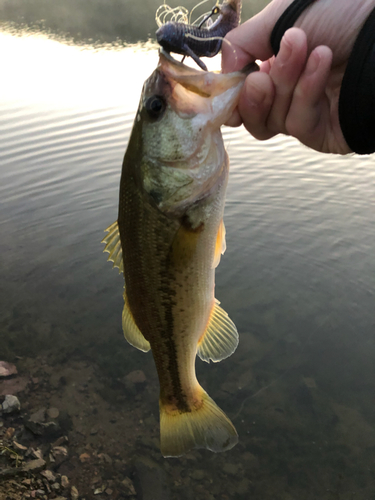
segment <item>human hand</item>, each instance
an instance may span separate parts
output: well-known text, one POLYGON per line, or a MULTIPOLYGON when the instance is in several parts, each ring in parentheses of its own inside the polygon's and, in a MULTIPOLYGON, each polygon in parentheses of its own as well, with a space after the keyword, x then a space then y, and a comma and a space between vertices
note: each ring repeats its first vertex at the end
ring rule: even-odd
POLYGON ((338 114, 338 102, 341 84, 349 55, 363 23, 375 5, 373 0, 363 0, 356 2, 349 0, 319 0, 306 9, 294 25, 300 28, 293 28, 287 31, 282 39, 278 55, 274 58, 270 42, 270 35, 277 20, 291 2, 290 0, 274 0, 259 14, 228 34, 226 38, 230 43, 223 43, 223 56, 222 63, 224 72, 233 71, 256 59, 263 59, 259 72, 250 74, 247 78, 238 107, 229 121, 228 125, 237 126, 243 122, 248 131, 255 137, 263 141, 279 133, 292 135, 308 146, 319 151, 344 154, 351 152, 342 134, 338 114))

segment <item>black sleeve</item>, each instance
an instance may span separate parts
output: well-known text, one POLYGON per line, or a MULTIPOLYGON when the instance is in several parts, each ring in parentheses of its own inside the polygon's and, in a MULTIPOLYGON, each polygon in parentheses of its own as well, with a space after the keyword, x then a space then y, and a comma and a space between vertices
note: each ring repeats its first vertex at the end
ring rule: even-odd
POLYGON ((346 142, 353 151, 360 154, 370 154, 375 152, 375 8, 368 17, 359 34, 352 50, 345 72, 340 92, 339 105, 339 117, 340 123, 346 142))
POLYGON ((270 41, 274 54, 277 55, 280 47, 280 43, 282 38, 284 34, 289 28, 293 27, 295 22, 306 8, 316 0, 294 0, 284 12, 280 17, 276 23, 271 34, 270 41))
MULTIPOLYGON (((375 8, 368 17, 359 34, 352 50, 343 79, 339 99, 339 115, 340 125, 346 142, 353 151, 359 154, 370 154, 375 152, 375 8)), ((316 0, 294 0, 277 21, 271 34, 270 42, 275 55, 278 53, 282 37, 287 29, 291 28, 303 11, 316 0)))

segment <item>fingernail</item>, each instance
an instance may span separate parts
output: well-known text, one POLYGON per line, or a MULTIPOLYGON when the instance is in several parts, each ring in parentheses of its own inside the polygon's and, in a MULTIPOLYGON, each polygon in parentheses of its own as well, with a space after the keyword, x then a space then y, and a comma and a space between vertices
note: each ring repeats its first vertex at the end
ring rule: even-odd
POLYGON ((305 73, 307 76, 311 75, 318 69, 320 62, 321 59, 319 54, 317 51, 313 51, 310 55, 306 66, 305 73))
POLYGON ((277 58, 280 63, 286 63, 290 56, 292 52, 292 46, 289 42, 284 35, 281 41, 279 53, 278 52, 277 58))

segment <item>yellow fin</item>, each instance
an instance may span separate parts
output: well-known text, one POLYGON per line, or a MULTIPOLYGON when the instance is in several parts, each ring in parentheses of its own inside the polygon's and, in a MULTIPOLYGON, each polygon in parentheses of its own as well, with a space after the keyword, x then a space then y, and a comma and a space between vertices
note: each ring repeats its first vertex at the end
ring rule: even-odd
POLYGON ((216 240, 215 251, 213 263, 212 268, 216 268, 220 262, 221 256, 225 252, 226 248, 226 242, 225 235, 226 233, 224 224, 223 220, 222 220, 219 227, 216 240))
POLYGON ((160 445, 161 451, 164 457, 175 457, 183 455, 193 449, 205 448, 215 452, 220 452, 228 450, 237 444, 238 440, 238 436, 235 428, 230 420, 225 414, 208 395, 204 390, 200 387, 202 401, 200 407, 184 413, 177 410, 169 411, 160 402, 160 445))
POLYGON ((104 231, 109 233, 103 238, 102 243, 106 244, 104 251, 109 253, 108 261, 112 261, 114 263, 113 266, 119 268, 119 273, 123 272, 123 265, 122 250, 117 220, 104 231))
POLYGON ((215 298, 215 303, 211 313, 207 328, 204 334, 198 342, 197 354, 203 361, 210 362, 211 359, 214 362, 218 362, 230 356, 237 348, 239 341, 238 333, 236 327, 225 311, 219 306, 220 302, 215 298))
POLYGON ((131 345, 140 350, 147 353, 150 349, 150 343, 146 340, 136 324, 129 308, 126 293, 124 293, 124 306, 122 316, 122 325, 125 338, 131 345))

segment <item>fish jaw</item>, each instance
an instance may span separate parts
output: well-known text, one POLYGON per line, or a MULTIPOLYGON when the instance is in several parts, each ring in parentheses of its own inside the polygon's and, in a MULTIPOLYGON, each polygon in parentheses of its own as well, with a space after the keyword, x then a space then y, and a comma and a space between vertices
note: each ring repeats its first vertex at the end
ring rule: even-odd
POLYGON ((186 115, 191 117, 198 115, 205 118, 199 123, 197 122, 198 127, 209 123, 214 128, 218 128, 225 123, 232 113, 238 102, 241 90, 248 72, 239 71, 225 74, 213 72, 206 72, 189 67, 177 61, 164 50, 160 50, 159 55, 159 64, 157 70, 161 72, 170 85, 173 90, 169 98, 169 102, 174 111, 181 116, 186 115))

